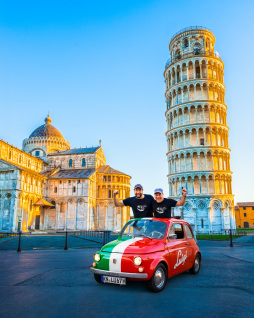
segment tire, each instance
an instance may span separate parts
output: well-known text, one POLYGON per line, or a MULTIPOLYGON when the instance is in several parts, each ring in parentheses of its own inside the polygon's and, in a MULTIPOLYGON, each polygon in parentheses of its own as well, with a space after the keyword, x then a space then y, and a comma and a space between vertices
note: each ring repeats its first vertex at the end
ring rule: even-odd
POLYGON ((102 283, 101 279, 101 275, 95 274, 94 273, 94 277, 96 281, 96 282, 101 284, 102 283))
POLYGON ((197 254, 195 258, 193 266, 189 269, 189 272, 192 274, 198 274, 200 270, 201 264, 201 258, 200 254, 197 254))
POLYGON ((156 293, 160 292, 165 288, 167 281, 168 278, 167 271, 166 267, 161 262, 156 268, 151 279, 148 282, 148 286, 150 290, 156 293))

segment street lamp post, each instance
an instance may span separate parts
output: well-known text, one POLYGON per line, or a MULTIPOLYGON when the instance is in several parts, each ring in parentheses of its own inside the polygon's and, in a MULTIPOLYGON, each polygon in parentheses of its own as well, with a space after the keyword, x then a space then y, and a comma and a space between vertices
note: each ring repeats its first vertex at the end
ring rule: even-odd
POLYGON ((21 230, 21 221, 22 217, 20 216, 18 216, 18 232, 22 231, 21 230))

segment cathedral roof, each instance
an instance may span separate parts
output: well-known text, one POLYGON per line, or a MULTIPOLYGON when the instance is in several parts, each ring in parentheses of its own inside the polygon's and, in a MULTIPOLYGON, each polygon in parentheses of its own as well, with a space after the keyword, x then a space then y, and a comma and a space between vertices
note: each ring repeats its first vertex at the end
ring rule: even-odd
POLYGON ((93 153, 100 148, 99 145, 98 147, 82 148, 71 149, 63 151, 52 153, 47 154, 50 156, 51 155, 61 155, 78 154, 82 154, 93 153))
POLYGON ((39 127, 33 131, 29 138, 34 137, 45 137, 50 138, 48 137, 59 138, 64 138, 62 134, 59 131, 59 130, 52 125, 51 124, 52 121, 48 114, 45 120, 45 124, 39 127))
POLYGON ((240 207, 254 207, 254 202, 237 202, 237 206, 240 207))
POLYGON ((81 179, 88 178, 96 171, 93 169, 70 169, 66 170, 61 170, 49 177, 49 179, 81 179))
POLYGON ((97 171, 97 172, 107 174, 116 174, 130 176, 126 174, 110 167, 109 165, 103 165, 105 166, 100 166, 97 171))

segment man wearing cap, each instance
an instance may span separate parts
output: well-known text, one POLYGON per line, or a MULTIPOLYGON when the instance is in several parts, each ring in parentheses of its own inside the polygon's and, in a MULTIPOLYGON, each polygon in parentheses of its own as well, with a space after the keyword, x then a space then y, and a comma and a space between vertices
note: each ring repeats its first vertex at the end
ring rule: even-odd
POLYGON ((120 193, 119 192, 118 190, 114 191, 113 195, 114 201, 115 206, 120 207, 126 206, 130 206, 133 210, 134 218, 153 217, 153 203, 154 199, 151 195, 143 194, 143 188, 141 184, 136 184, 134 187, 134 192, 135 196, 134 197, 130 197, 120 201, 117 200, 116 195, 120 193))
POLYGON ((171 208, 177 206, 182 206, 185 204, 187 191, 184 187, 182 190, 182 200, 178 201, 171 199, 164 198, 163 189, 157 187, 154 191, 154 196, 155 200, 153 203, 153 207, 154 217, 157 218, 170 218, 171 216, 171 208))

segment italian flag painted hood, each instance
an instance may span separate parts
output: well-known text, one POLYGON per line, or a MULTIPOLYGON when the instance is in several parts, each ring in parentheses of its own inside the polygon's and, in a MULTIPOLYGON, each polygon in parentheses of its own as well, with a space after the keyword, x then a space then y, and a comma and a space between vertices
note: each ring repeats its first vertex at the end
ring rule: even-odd
POLYGON ((143 237, 138 237, 134 238, 120 238, 105 245, 100 251, 101 259, 96 268, 106 270, 117 272, 121 272, 124 266, 123 261, 125 255, 127 256, 131 254, 136 256, 140 256, 143 254, 145 254, 159 251, 164 249, 164 245, 162 241, 154 239, 143 237))

